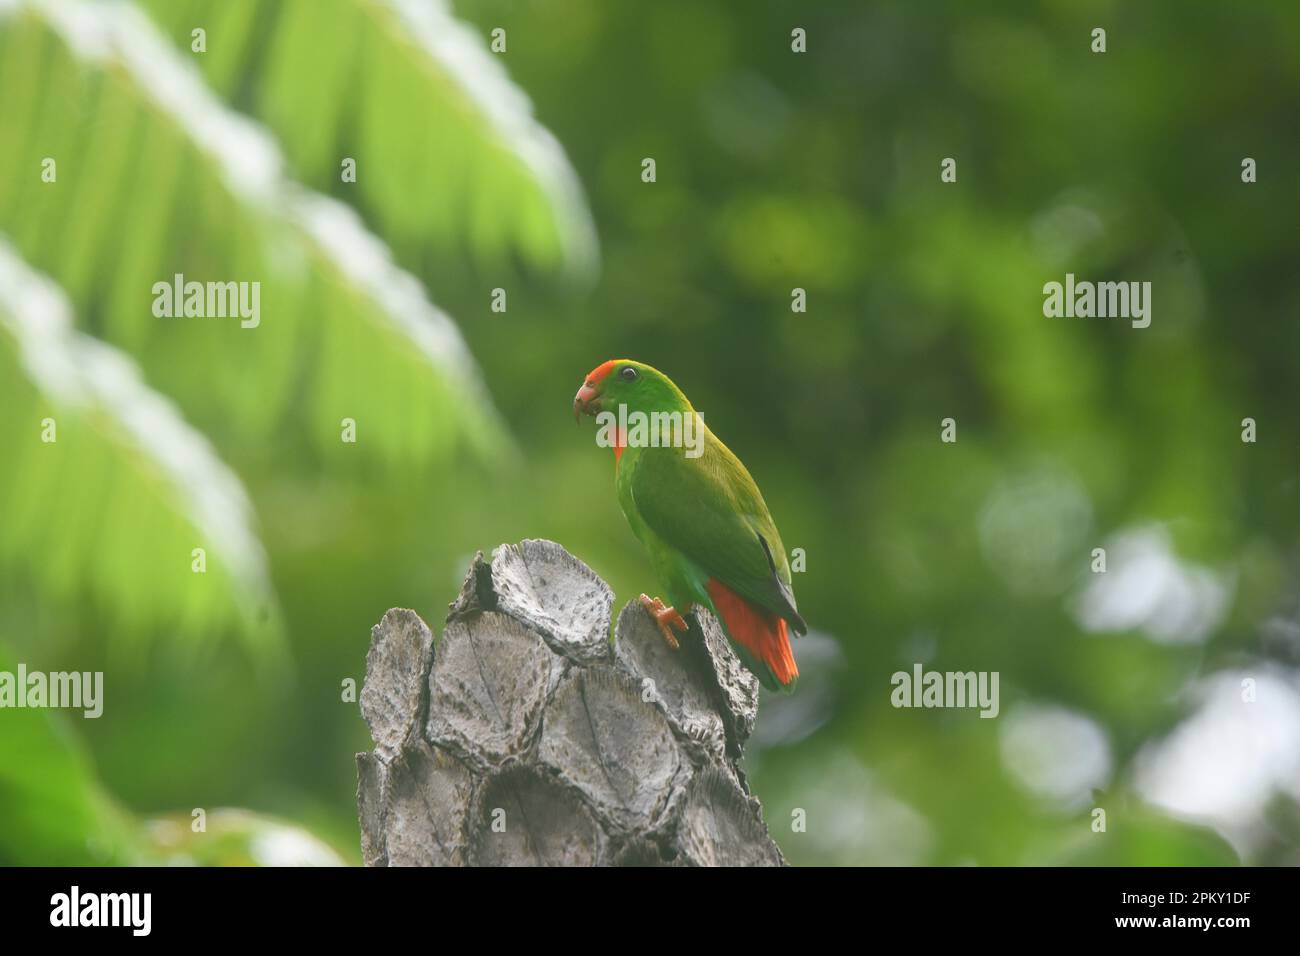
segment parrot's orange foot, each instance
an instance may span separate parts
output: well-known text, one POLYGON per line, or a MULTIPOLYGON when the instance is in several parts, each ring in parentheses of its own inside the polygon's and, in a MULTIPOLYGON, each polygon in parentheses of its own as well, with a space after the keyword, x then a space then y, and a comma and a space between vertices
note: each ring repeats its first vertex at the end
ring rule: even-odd
POLYGON ((673 632, 673 628, 682 631, 686 631, 688 626, 682 615, 672 607, 666 606, 660 598, 651 598, 643 593, 638 597, 641 603, 651 615, 668 645, 675 650, 679 648, 679 642, 673 632))

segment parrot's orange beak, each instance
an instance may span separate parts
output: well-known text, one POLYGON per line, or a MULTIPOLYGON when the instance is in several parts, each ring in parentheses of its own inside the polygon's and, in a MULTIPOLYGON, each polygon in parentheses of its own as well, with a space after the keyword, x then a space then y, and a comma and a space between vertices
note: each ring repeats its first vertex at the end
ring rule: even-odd
POLYGON ((600 409, 595 404, 600 394, 596 386, 591 381, 586 381, 576 394, 573 403, 575 422, 580 421, 581 414, 593 414, 600 409))

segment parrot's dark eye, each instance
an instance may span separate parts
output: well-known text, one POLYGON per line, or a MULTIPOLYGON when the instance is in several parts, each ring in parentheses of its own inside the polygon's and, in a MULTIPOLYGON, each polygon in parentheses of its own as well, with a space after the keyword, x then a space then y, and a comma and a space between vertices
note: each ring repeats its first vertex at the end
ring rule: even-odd
POLYGON ((635 367, 631 366, 625 366, 620 371, 620 377, 626 381, 635 381, 638 377, 638 373, 635 367))

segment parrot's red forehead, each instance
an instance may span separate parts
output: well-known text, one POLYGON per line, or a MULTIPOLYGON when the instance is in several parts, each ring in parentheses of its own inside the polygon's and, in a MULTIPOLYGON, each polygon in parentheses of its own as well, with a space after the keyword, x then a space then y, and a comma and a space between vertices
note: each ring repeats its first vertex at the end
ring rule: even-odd
POLYGON ((595 384, 599 384, 614 368, 619 360, 608 360, 591 371, 586 378, 586 381, 595 384))

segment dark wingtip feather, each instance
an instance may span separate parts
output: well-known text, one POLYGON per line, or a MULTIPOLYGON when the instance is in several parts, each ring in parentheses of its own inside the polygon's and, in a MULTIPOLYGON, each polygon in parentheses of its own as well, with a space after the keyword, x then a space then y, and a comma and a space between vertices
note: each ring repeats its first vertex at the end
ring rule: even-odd
POLYGON ((781 579, 769 544, 761 534, 754 532, 764 551, 770 568, 770 581, 774 588, 775 595, 781 607, 781 616, 786 620, 797 635, 801 636, 807 633, 807 624, 798 612, 793 592, 789 585, 781 579))

